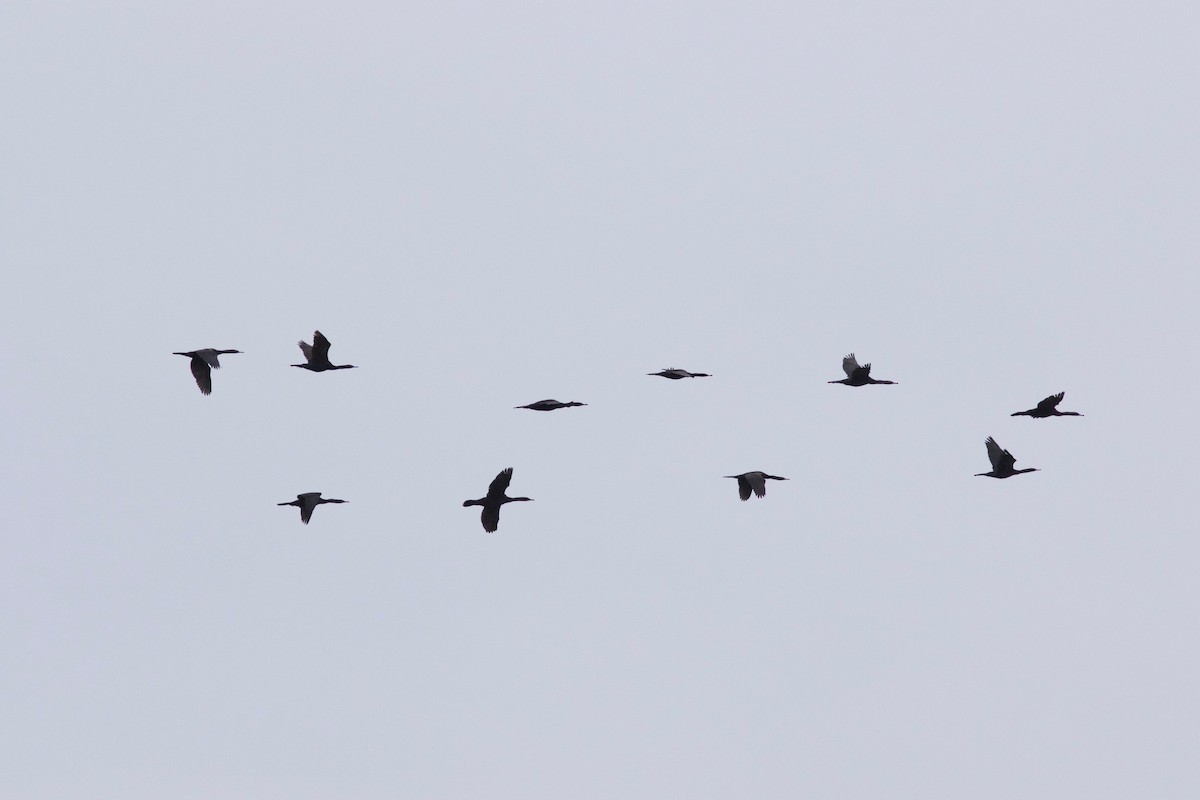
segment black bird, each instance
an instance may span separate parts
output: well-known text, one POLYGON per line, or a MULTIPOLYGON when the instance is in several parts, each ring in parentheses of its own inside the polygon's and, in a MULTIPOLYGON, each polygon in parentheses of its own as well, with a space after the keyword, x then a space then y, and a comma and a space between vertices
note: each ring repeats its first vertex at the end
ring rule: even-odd
POLYGON ((752 491, 759 498, 764 497, 766 492, 765 480, 789 480, 786 478, 767 474, 761 471, 753 471, 737 475, 724 477, 738 480, 739 496, 742 501, 747 501, 750 497, 752 491))
POLYGON ((514 407, 520 409, 528 409, 542 411, 551 411, 563 408, 579 406, 585 406, 588 404, 574 401, 568 402, 561 402, 554 399, 547 399, 526 405, 514 407))
POLYGON ((687 378, 710 377, 711 375, 704 373, 694 373, 678 368, 668 368, 655 373, 650 373, 647 375, 655 376, 659 376, 673 380, 677 380, 687 378))
POLYGON ((1078 412, 1066 412, 1057 410, 1057 406, 1064 398, 1064 392, 1059 393, 1048 397, 1039 402, 1035 408, 1028 410, 1019 412, 1015 412, 1010 416, 1019 416, 1023 415, 1035 418, 1045 418, 1051 416, 1084 416, 1078 412))
POLYGON ((532 501, 527 497, 507 497, 506 492, 512 477, 513 469, 509 467, 501 471, 490 484, 486 497, 462 502, 464 507, 475 506, 483 506, 481 519, 484 530, 489 533, 493 533, 498 529, 499 517, 501 506, 509 502, 524 501, 532 501))
POLYGON ((186 356, 191 359, 190 369, 202 394, 207 395, 211 394, 212 389, 211 376, 211 369, 220 369, 219 356, 223 354, 238 354, 242 351, 232 350, 220 350, 209 348, 185 352, 176 352, 172 354, 186 356))
POLYGON ((314 333, 312 346, 302 340, 297 342, 307 362, 303 364, 295 364, 290 366, 303 368, 315 372, 355 368, 355 365, 335 365, 330 362, 328 354, 330 347, 330 341, 318 330, 314 333))
POLYGON ((317 505, 329 503, 334 503, 339 504, 349 502, 341 499, 330 499, 322 498, 320 492, 309 492, 298 495, 295 501, 276 504, 280 506, 298 506, 300 509, 302 522, 307 525, 310 521, 314 510, 317 505))
POLYGON ((1015 469, 1015 457, 1008 451, 1001 448, 993 438, 989 437, 986 441, 986 448, 992 467, 991 471, 974 475, 977 476, 984 476, 1002 479, 1011 477, 1020 474, 1039 470, 1037 468, 1015 469))
POLYGON ((894 385, 895 381, 885 380, 878 380, 870 377, 871 363, 859 365, 854 354, 852 353, 843 358, 843 369, 847 376, 845 379, 831 381, 827 383, 836 383, 851 386, 861 386, 869 384, 885 384, 894 385))

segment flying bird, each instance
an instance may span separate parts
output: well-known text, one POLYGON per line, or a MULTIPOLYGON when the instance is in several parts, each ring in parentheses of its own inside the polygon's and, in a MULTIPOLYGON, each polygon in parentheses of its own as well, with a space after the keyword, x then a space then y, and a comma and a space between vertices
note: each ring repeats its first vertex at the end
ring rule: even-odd
POLYGON ((504 504, 519 501, 532 501, 527 497, 507 497, 506 491, 512 478, 513 470, 511 467, 503 470, 496 476, 489 486, 487 494, 484 498, 463 501, 463 507, 482 506, 481 520, 484 530, 489 533, 494 533, 498 529, 500 509, 504 504))
POLYGON ((828 382, 842 384, 849 386, 861 386, 869 384, 885 384, 894 385, 895 381, 885 380, 878 380, 870 377, 871 363, 860 365, 852 352, 843 358, 842 366, 847 378, 828 382))
POLYGON ((724 477, 737 479, 740 499, 745 502, 750 498, 752 490, 754 495, 760 498, 764 497, 766 493, 766 480, 788 480, 787 478, 770 475, 761 471, 752 471, 737 475, 724 477))
POLYGON ((239 354, 241 351, 231 349, 227 350, 220 350, 208 348, 198 350, 172 353, 177 355, 188 356, 191 360, 190 365, 191 371, 200 390, 205 395, 210 395, 212 390, 211 375, 211 369, 220 369, 219 356, 223 354, 239 354))
POLYGON ((329 357, 330 341, 318 330, 314 332, 313 341, 311 345, 302 340, 297 343, 307 361, 303 364, 294 364, 290 366, 303 368, 315 372, 355 368, 355 365, 335 365, 330 362, 329 357))
POLYGON ((514 407, 520 409, 528 409, 542 411, 551 411, 568 407, 585 406, 588 404, 574 401, 568 402, 561 402, 554 399, 545 399, 526 405, 514 407))
POLYGON ((988 472, 976 474, 975 476, 984 476, 1002 479, 1011 477, 1020 474, 1039 470, 1037 468, 1015 469, 1015 457, 1008 451, 1001 448, 993 438, 989 437, 986 441, 986 449, 993 469, 988 472))
POLYGON ((1015 412, 1010 416, 1019 416, 1023 415, 1035 418, 1044 418, 1052 416, 1083 416, 1083 414, 1076 412, 1067 412, 1057 410, 1057 406, 1064 399, 1064 391, 1048 397, 1039 402, 1035 408, 1028 410, 1019 412, 1015 412))
POLYGON ((279 506, 295 506, 300 507, 301 519, 304 524, 308 524, 317 505, 331 503, 341 504, 349 501, 338 499, 322 498, 320 492, 309 492, 297 495, 296 500, 283 503, 278 503, 279 506))
POLYGON ((647 374, 653 376, 660 376, 672 380, 679 380, 685 378, 711 377, 711 375, 704 373, 693 373, 683 369, 675 368, 668 368, 658 372, 647 374))

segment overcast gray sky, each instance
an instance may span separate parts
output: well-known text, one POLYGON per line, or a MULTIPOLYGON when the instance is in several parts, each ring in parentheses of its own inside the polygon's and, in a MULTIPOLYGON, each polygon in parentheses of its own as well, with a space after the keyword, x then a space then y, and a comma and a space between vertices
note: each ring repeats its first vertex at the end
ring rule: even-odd
POLYGON ((0 793, 5 798, 990 798, 1190 799, 1200 796, 1196 512, 1198 73, 1196 8, 1192 3, 1005 2, 1001 3, 428 3, 8 3, 0 14, 4 372, 0 568, 0 793), (477 510, 460 507, 512 465, 512 492, 536 501, 505 507, 498 535, 483 534, 477 510), (361 369, 319 375, 288 367, 317 327, 333 341, 332 359, 361 369), (203 398, 176 350, 236 348, 203 398), (1039 473, 982 481, 989 434, 1039 473), (830 387, 851 350, 898 387, 830 387), (791 478, 746 504, 723 476, 756 468, 791 478), (1036 420, 1008 416, 1059 390, 1083 418, 1036 420), (276 504, 308 490, 351 501, 318 509, 310 526, 276 504), (548 396, 590 404, 549 414, 511 409, 548 396), (675 383, 644 375, 672 365, 715 375, 675 383))

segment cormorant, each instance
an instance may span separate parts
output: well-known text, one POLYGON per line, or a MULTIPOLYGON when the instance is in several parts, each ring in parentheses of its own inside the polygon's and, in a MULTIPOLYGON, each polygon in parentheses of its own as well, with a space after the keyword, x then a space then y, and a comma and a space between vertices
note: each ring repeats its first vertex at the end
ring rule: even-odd
POLYGON ((550 411, 568 407, 585 406, 588 404, 574 401, 568 402, 561 402, 554 399, 547 399, 526 405, 514 407, 520 409, 528 409, 542 411, 550 411))
POLYGON ((761 471, 752 471, 738 475, 724 477, 738 480, 739 495, 741 500, 745 501, 749 499, 752 491, 759 498, 764 497, 766 492, 765 480, 788 480, 787 478, 770 475, 761 471))
POLYGON ((678 380, 684 378, 710 377, 711 375, 704 373, 694 373, 678 368, 668 368, 655 373, 650 373, 647 375, 655 376, 659 376, 673 380, 678 380))
POLYGON ((329 503, 334 503, 339 504, 349 502, 341 499, 328 499, 322 498, 320 492, 310 492, 297 495, 297 499, 291 502, 279 503, 276 505, 283 506, 296 506, 300 508, 301 518, 302 522, 307 525, 310 520, 314 510, 317 505, 329 503))
POLYGON ((355 368, 355 365, 335 365, 330 362, 328 354, 330 347, 330 341, 318 330, 314 333, 312 346, 302 340, 297 342, 307 362, 303 364, 295 364, 290 366, 303 368, 315 372, 355 368))
POLYGON ((861 386, 869 384, 896 384, 892 380, 877 380, 870 377, 871 363, 859 365, 854 354, 852 353, 843 358, 843 369, 847 376, 845 379, 831 381, 827 383, 836 383, 851 386, 861 386))
POLYGON ((176 352, 172 354, 186 356, 191 359, 190 369, 202 394, 207 395, 211 394, 212 389, 211 378, 211 369, 220 369, 219 356, 223 354, 238 354, 242 351, 234 350, 220 350, 209 348, 185 352, 176 352))
POLYGON ((463 501, 463 507, 482 506, 481 522, 485 531, 489 533, 495 532, 498 528, 500 508, 506 503, 520 501, 532 501, 527 497, 507 497, 506 492, 512 477, 513 468, 509 467, 503 470, 496 476, 489 486, 487 494, 484 498, 463 501))
POLYGON ((993 468, 990 472, 976 474, 975 476, 984 476, 1002 479, 1011 477, 1015 475, 1039 470, 1037 468, 1015 469, 1015 457, 1008 451, 1001 448, 993 438, 989 437, 986 441, 987 453, 993 468))
POLYGON ((1064 392, 1061 392, 1050 396, 1039 402, 1035 408, 1028 410, 1019 412, 1015 412, 1010 416, 1019 416, 1023 415, 1035 418, 1045 418, 1051 416, 1084 416, 1078 412, 1066 412, 1057 410, 1057 406, 1064 398, 1064 392))

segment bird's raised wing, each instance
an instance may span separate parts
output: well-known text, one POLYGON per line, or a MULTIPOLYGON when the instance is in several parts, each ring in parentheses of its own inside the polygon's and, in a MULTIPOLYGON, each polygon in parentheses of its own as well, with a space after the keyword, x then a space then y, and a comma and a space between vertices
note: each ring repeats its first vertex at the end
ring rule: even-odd
POLYGON ((994 470, 997 470, 1004 458, 1004 451, 991 436, 985 441, 988 456, 994 470))
POLYGON ((317 360, 327 360, 330 347, 330 342, 319 330, 314 332, 312 351, 317 360))
POLYGON ((1050 412, 1054 410, 1063 399, 1065 395, 1064 391, 1050 396, 1044 399, 1037 404, 1037 410, 1044 412, 1050 412))
POLYGON ((306 361, 311 363, 313 359, 313 351, 312 346, 302 340, 297 343, 298 344, 306 361))
POLYGON ((988 455, 995 472, 1007 472, 1012 470, 1015 464, 1015 459, 1010 452, 1000 447, 993 437, 989 437, 986 442, 988 455))
POLYGON ((487 493, 487 498, 499 497, 503 496, 511 481, 513 473, 513 468, 509 467, 501 471, 490 484, 487 493))
POLYGON ((842 363, 843 369, 848 378, 852 378, 854 374, 860 367, 856 359, 855 354, 852 353, 845 356, 842 363))
POLYGON ((193 357, 190 361, 190 368, 196 382, 203 395, 210 395, 212 390, 211 377, 211 371, 209 366, 201 357, 193 357))

